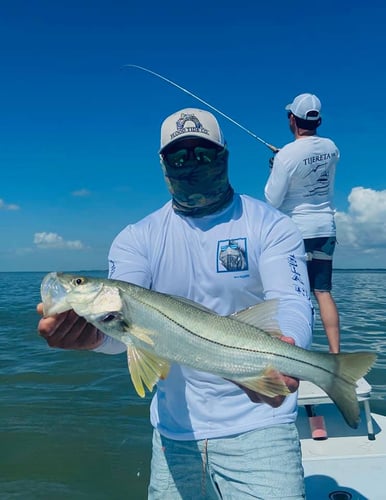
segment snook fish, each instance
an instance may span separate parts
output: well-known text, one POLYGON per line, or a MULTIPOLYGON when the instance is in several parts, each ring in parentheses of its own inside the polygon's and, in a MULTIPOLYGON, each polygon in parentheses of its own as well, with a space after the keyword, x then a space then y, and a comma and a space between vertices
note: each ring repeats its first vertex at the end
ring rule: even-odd
POLYGON ((42 280, 41 293, 45 315, 53 315, 71 309, 106 334, 126 344, 130 373, 135 389, 142 398, 145 394, 144 384, 150 391, 160 378, 166 378, 171 363, 178 363, 228 379, 267 396, 285 395, 289 393, 278 372, 304 380, 310 381, 322 388, 335 403, 349 426, 356 428, 359 422, 359 407, 355 391, 356 381, 367 373, 375 361, 376 355, 370 352, 332 354, 306 350, 279 340, 281 333, 274 318, 277 313, 277 300, 269 300, 230 316, 221 316, 189 300, 149 290, 136 285, 116 280, 100 279, 60 273, 50 273, 42 280))

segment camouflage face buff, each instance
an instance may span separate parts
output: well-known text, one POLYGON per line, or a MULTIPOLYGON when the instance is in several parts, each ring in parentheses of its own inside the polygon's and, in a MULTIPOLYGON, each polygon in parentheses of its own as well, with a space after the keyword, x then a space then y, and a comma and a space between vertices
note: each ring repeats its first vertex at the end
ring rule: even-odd
POLYGON ((206 158, 207 161, 201 161, 194 159, 184 161, 181 166, 173 165, 165 161, 161 156, 161 162, 167 186, 173 198, 173 208, 176 213, 183 215, 194 217, 200 217, 211 214, 220 210, 229 204, 233 197, 233 188, 230 186, 228 178, 228 158, 229 154, 228 150, 224 148, 216 154, 215 158, 206 158))

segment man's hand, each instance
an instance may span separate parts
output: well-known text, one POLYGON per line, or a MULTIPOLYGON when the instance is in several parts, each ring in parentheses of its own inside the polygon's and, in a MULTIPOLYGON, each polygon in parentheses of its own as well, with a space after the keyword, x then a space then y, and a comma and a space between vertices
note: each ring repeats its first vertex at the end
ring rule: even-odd
MULTIPOLYGON (((278 395, 274 397, 268 397, 264 395, 258 393, 252 390, 237 384, 248 396, 252 402, 257 403, 266 403, 275 408, 280 406, 283 402, 286 396, 278 395)), ((280 374, 290 393, 294 393, 298 389, 299 385, 299 380, 285 375, 280 374)), ((283 336, 279 339, 290 344, 294 345, 296 343, 292 337, 287 337, 283 336)))
MULTIPOLYGON (((39 333, 47 342, 50 347, 55 347, 65 349, 88 350, 96 348, 103 342, 104 334, 95 327, 79 316, 72 310, 60 314, 43 318, 39 321, 38 328, 39 333)), ((37 312, 43 315, 43 303, 37 304, 37 312)))

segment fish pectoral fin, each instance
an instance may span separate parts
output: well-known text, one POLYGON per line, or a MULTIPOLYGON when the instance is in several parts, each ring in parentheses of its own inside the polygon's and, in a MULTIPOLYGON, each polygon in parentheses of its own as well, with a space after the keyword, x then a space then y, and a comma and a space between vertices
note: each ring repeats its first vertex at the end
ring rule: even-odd
POLYGON ((268 334, 274 337, 280 337, 283 335, 280 330, 278 322, 276 319, 278 312, 278 299, 270 299, 233 314, 230 317, 244 323, 251 325, 268 334))
POLYGON ((151 337, 154 333, 153 331, 138 327, 139 326, 131 325, 128 329, 129 332, 134 336, 145 343, 151 346, 155 345, 151 337))
POLYGON ((163 359, 149 352, 131 345, 128 348, 127 353, 129 370, 135 389, 139 396, 144 397, 145 393, 144 385, 151 391, 159 379, 163 379, 167 377, 170 367, 169 363, 163 359))
POLYGON ((268 397, 273 397, 278 395, 282 395, 286 396, 291 393, 288 388, 284 382, 279 372, 275 368, 271 367, 267 367, 258 377, 245 379, 238 379, 237 383, 260 394, 264 395, 268 397))

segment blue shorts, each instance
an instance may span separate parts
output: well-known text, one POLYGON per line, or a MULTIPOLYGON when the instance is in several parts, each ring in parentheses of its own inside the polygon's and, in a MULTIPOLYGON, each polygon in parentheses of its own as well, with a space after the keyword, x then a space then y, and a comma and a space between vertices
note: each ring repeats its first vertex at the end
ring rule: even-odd
POLYGON ((273 426, 252 431, 229 437, 195 441, 177 441, 163 437, 155 429, 153 435, 153 450, 151 464, 151 474, 148 495, 149 500, 205 500, 288 499, 297 500, 305 498, 304 479, 299 439, 295 424, 290 423, 273 426))
POLYGON ((307 257, 307 267, 311 290, 330 292, 332 288, 332 270, 333 254, 335 249, 336 241, 336 237, 319 237, 317 238, 304 239, 305 250, 307 257))

